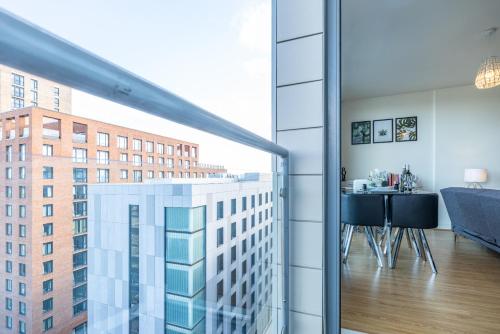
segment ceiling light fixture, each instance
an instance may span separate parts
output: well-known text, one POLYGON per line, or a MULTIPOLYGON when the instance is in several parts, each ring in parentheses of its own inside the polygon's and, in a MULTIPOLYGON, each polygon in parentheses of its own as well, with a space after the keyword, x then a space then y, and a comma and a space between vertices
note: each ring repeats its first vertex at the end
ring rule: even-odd
MULTIPOLYGON (((490 56, 484 60, 479 69, 476 76, 475 81, 475 86, 479 89, 485 89, 492 88, 496 86, 500 85, 500 57, 490 56)), ((498 28, 494 27, 482 32, 482 36, 486 39, 492 40, 490 39, 496 32, 498 28)))

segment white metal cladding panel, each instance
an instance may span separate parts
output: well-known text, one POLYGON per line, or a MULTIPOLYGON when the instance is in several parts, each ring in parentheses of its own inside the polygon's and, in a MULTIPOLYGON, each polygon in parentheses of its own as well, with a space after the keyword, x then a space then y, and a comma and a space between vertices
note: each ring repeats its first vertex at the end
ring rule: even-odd
POLYGON ((323 31, 323 23, 324 19, 323 12, 323 0, 277 0, 277 40, 280 41, 317 33, 323 31))

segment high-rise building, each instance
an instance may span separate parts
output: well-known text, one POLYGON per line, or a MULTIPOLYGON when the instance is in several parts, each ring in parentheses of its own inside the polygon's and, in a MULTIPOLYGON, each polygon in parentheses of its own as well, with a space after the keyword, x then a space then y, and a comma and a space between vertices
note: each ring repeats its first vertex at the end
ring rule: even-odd
POLYGON ((140 182, 144 179, 178 177, 200 177, 226 172, 218 166, 199 167, 199 145, 191 143, 36 107, 31 107, 0 113, 0 179, 2 183, 0 195, 0 219, 2 226, 0 233, 0 288, 2 299, 0 310, 0 333, 11 331, 17 333, 41 333, 51 329, 56 333, 85 333, 87 303, 87 185, 94 183, 115 183, 140 182))
POLYGON ((137 333, 200 334, 207 333, 265 333, 271 321, 273 286, 273 263, 275 254, 276 230, 273 220, 272 182, 270 177, 257 174, 248 174, 238 179, 213 179, 153 181, 139 185, 91 185, 89 192, 89 271, 88 275, 89 332, 114 334, 137 333))
POLYGON ((35 107, 39 107, 63 113, 71 113, 72 97, 71 88, 19 70, 0 64, 0 112, 12 110, 31 106, 35 107))

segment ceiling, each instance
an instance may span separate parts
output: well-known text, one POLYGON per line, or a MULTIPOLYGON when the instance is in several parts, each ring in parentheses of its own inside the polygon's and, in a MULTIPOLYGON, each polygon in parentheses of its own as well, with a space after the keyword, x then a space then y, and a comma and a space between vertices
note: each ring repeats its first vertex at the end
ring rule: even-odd
POLYGON ((500 0, 342 0, 342 99, 347 100, 390 95, 463 85, 473 84, 476 73, 484 57, 495 54, 500 57, 500 30, 489 39, 484 37, 483 31, 492 27, 500 27, 500 0))

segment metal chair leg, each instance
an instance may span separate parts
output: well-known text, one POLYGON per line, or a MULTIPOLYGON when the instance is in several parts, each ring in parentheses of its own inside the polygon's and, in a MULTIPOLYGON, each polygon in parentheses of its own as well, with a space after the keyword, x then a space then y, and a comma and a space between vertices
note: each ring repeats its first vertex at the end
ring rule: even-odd
POLYGON ((429 245, 423 229, 419 229, 419 233, 421 237, 426 254, 427 257, 429 261, 428 261, 430 265, 433 272, 434 273, 436 274, 437 272, 436 264, 435 264, 429 245))
POLYGON ((412 245, 415 252, 417 256, 417 257, 421 257, 420 249, 419 248, 417 244, 417 243, 413 229, 408 229, 412 245))
POLYGON ((423 261, 427 261, 426 253, 425 250, 422 239, 421 235, 419 230, 417 228, 417 244, 420 251, 421 257, 423 261))
POLYGON ((383 263, 382 258, 380 247, 376 242, 374 236, 373 231, 371 227, 365 227, 365 231, 368 239, 369 241, 373 246, 373 248, 372 248, 377 258, 377 262, 379 267, 383 267, 383 263))
POLYGON ((389 268, 393 269, 395 268, 399 252, 400 247, 404 232, 404 228, 400 228, 397 233, 395 240, 394 247, 394 253, 392 259, 392 266, 389 268))
POLYGON ((349 228, 346 241, 347 242, 345 248, 344 253, 344 257, 343 262, 346 263, 347 261, 348 256, 352 239, 354 230, 354 226, 350 225, 349 228))
POLYGON ((392 241, 391 239, 392 227, 388 226, 386 234, 386 252, 388 260, 388 264, 389 268, 392 268, 392 241))
POLYGON ((404 229, 405 231, 405 235, 407 243, 409 249, 413 248, 412 247, 411 241, 408 229, 404 229))

